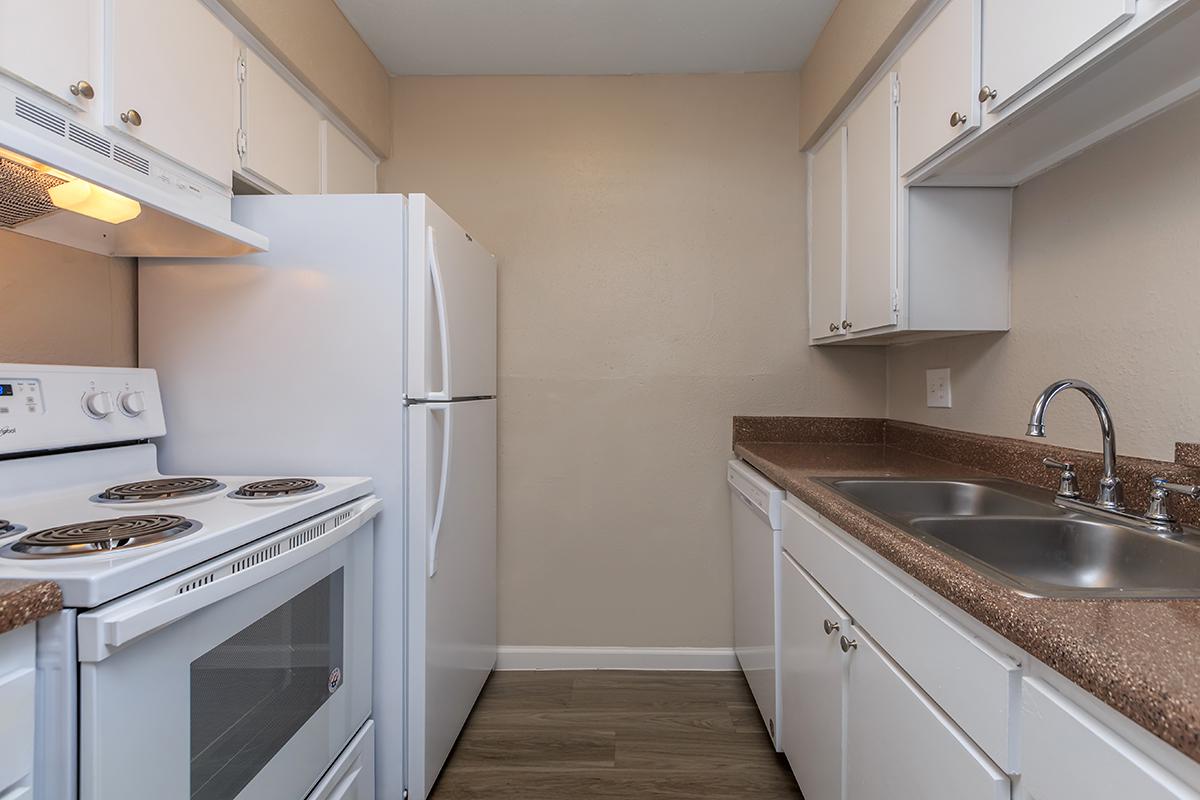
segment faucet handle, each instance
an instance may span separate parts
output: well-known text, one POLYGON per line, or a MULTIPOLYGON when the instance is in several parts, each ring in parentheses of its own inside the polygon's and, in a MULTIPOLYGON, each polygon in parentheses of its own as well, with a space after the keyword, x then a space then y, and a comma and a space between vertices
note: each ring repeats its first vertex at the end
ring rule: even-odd
POLYGON ((1046 456, 1041 462, 1048 468, 1060 470, 1059 486, 1056 495, 1061 498, 1076 499, 1080 497, 1074 463, 1060 461, 1046 456))
POLYGON ((1178 494, 1200 500, 1200 486, 1173 483, 1162 477, 1153 477, 1152 482, 1153 487, 1150 494, 1150 502, 1144 517, 1149 520, 1162 523, 1174 523, 1175 519, 1170 513, 1168 506, 1169 497, 1173 494, 1178 494))

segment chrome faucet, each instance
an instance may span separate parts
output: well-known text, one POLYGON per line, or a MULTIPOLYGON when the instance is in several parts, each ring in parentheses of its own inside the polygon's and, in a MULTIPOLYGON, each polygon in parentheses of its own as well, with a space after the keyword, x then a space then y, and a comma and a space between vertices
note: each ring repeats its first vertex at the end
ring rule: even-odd
POLYGON ((1112 417, 1107 405, 1096 389, 1087 382, 1077 379, 1063 379, 1050 384, 1037 398, 1031 412, 1027 435, 1034 437, 1045 437, 1044 415, 1049 402, 1058 394, 1067 389, 1077 389, 1092 403, 1098 417, 1103 438, 1103 472, 1095 505, 1103 510, 1120 511, 1124 509, 1123 486, 1116 474, 1116 455, 1115 432, 1112 417))

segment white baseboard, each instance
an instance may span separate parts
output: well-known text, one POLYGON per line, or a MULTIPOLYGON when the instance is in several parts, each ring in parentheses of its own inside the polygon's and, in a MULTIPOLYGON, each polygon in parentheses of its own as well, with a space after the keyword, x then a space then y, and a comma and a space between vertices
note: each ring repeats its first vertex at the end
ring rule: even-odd
POLYGON ((667 648, 581 647, 499 646, 496 670, 691 670, 720 671, 740 669, 733 648, 693 648, 689 647, 667 648))

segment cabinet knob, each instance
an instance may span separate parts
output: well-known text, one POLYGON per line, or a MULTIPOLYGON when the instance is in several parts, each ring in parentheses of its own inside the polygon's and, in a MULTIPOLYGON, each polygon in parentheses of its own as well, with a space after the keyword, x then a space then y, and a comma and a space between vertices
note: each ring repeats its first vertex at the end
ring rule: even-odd
POLYGON ((830 635, 834 632, 840 630, 840 623, 825 619, 823 623, 824 631, 826 635, 830 635))
POLYGON ((967 116, 958 112, 953 112, 950 117, 950 123, 951 127, 956 127, 967 122, 967 116))
POLYGON ((856 640, 850 639, 843 635, 840 638, 840 644, 841 650, 845 653, 849 653, 850 650, 857 649, 858 644, 856 640))
POLYGON ((841 323, 841 328, 844 330, 850 330, 852 327, 852 322, 844 319, 841 323))
POLYGON ((834 333, 837 332, 838 328, 838 324, 834 322, 835 323, 830 323, 829 328, 830 333, 834 333))
POLYGON ((997 91, 989 86, 985 85, 981 87, 978 96, 978 100, 982 103, 993 100, 997 97, 997 91))
POLYGON ((136 127, 142 125, 143 119, 140 113, 134 109, 128 109, 130 110, 120 113, 120 119, 122 122, 136 127))
POLYGON ((95 95, 94 87, 87 80, 82 80, 70 85, 69 90, 73 96, 80 97, 89 100, 93 99, 95 95))

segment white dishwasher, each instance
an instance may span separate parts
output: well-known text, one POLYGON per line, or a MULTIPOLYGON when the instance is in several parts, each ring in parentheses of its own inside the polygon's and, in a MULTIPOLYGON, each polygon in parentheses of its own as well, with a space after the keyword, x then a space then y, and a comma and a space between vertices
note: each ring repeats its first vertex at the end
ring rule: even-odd
POLYGON ((734 593, 734 642, 736 654, 777 751, 781 742, 781 676, 778 645, 780 634, 781 509, 784 492, 740 460, 731 460, 726 468, 730 488, 734 593))

